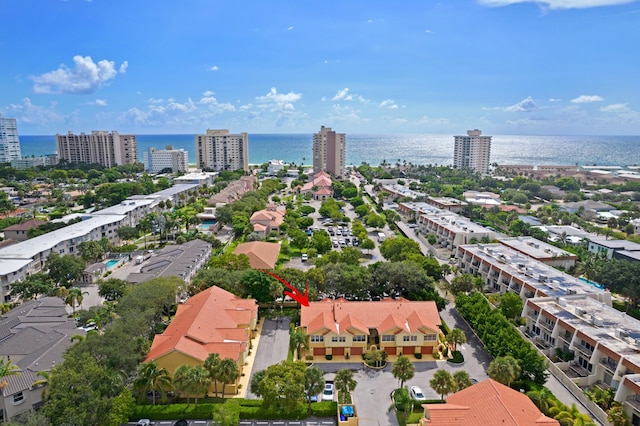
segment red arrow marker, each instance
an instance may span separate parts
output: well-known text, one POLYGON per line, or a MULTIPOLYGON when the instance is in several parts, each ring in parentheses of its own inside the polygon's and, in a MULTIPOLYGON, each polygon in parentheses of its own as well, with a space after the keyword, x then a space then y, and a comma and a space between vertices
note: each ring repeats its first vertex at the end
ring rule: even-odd
POLYGON ((308 287, 308 281, 306 282, 304 295, 296 288, 288 282, 279 276, 273 273, 266 270, 258 270, 276 279, 292 291, 285 291, 284 294, 291 297, 299 303, 304 306, 309 306, 308 287))

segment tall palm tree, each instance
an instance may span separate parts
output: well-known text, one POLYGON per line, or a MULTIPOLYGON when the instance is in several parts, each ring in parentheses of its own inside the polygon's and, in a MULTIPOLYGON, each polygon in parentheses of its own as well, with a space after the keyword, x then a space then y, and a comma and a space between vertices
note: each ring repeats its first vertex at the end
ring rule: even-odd
POLYGON ((547 414, 551 408, 555 405, 555 403, 552 397, 552 393, 545 387, 537 391, 531 391, 527 393, 527 395, 542 413, 547 414))
POLYGON ((520 377, 522 369, 515 358, 509 355, 503 357, 499 357, 493 360, 489 366, 488 371, 488 375, 493 379, 509 387, 512 382, 520 377))
POLYGON ((465 389, 473 385, 473 384, 469 375, 466 371, 462 370, 454 372, 453 377, 455 384, 455 392, 465 389))
POLYGON ((222 398, 224 401, 224 397, 226 384, 234 383, 238 378, 240 374, 238 367, 236 363, 233 359, 229 358, 225 358, 220 362, 219 369, 219 377, 223 384, 222 394, 222 398))
POLYGON ((75 314, 76 303, 80 308, 85 294, 89 294, 88 292, 84 292, 78 287, 73 287, 67 291, 65 298, 65 303, 69 305, 73 308, 73 313, 75 314))
POLYGON ((5 378, 9 376, 16 376, 21 375, 20 368, 13 364, 9 358, 6 362, 3 357, 0 361, 0 390, 6 387, 8 383, 5 378))
POLYGON ((290 344, 295 348, 298 360, 302 359, 301 358, 302 349, 308 349, 309 347, 307 336, 303 330, 296 330, 291 334, 290 339, 290 344))
POLYGON ((161 401, 164 403, 166 399, 166 392, 172 388, 171 378, 167 369, 165 368, 160 368, 157 363, 152 361, 138 366, 136 379, 134 381, 134 388, 138 393, 138 397, 139 401, 143 401, 147 392, 153 392, 152 400, 154 406, 156 402, 156 391, 160 392, 161 401))
POLYGON ((397 359, 393 366, 391 371, 394 378, 397 378, 400 382, 399 388, 403 388, 405 381, 409 380, 414 377, 415 371, 415 366, 406 356, 400 355, 397 359))
POLYGON ((180 365, 176 370, 174 374, 173 381, 174 388, 181 394, 186 394, 187 398, 187 408, 190 403, 190 396, 192 392, 192 383, 190 378, 192 367, 187 365, 180 365))
POLYGON ((444 400, 444 395, 448 394, 454 391, 456 385, 454 380, 452 376, 449 372, 445 370, 440 369, 435 372, 433 377, 430 381, 430 385, 432 389, 441 395, 441 399, 444 400))
POLYGON ((210 387, 211 382, 208 371, 201 365, 196 365, 198 366, 192 367, 190 376, 191 388, 194 391, 195 405, 197 408, 198 399, 198 395, 206 393, 206 390, 210 387))
POLYGON ((457 349, 457 345, 466 343, 466 336, 464 333, 464 331, 458 328, 454 328, 447 334, 446 339, 448 343, 453 345, 453 350, 456 351, 457 349))
MULTIPOLYGON (((218 396, 217 395, 217 383, 220 378, 220 373, 219 375, 221 360, 217 353, 211 353, 203 363, 204 368, 209 372, 209 378, 213 381, 214 389, 214 395, 218 396)), ((224 388, 223 390, 223 397, 224 395, 224 388)))
POLYGON ((347 369, 342 369, 337 372, 335 379, 335 386, 339 393, 339 403, 346 403, 347 399, 346 395, 351 393, 357 385, 356 381, 353 377, 353 373, 347 369))

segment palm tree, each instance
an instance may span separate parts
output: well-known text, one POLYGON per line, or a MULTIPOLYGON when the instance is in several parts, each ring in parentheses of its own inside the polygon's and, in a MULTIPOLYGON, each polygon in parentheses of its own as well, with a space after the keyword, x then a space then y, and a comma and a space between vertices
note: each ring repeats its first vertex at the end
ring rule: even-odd
POLYGON ((67 290, 65 298, 65 303, 72 306, 74 315, 75 313, 76 304, 81 307, 84 295, 90 293, 84 292, 78 287, 72 287, 71 289, 67 290))
POLYGON ((399 388, 403 388, 405 381, 409 380, 414 377, 415 371, 415 365, 406 357, 401 354, 393 365, 391 370, 393 377, 398 379, 400 382, 399 388))
POLYGON ((190 380, 194 394, 195 401, 195 405, 197 408, 198 399, 198 395, 204 394, 209 387, 211 382, 208 371, 201 365, 197 365, 191 369, 190 380))
MULTIPOLYGON (((211 353, 204 362, 203 366, 209 373, 209 378, 213 381, 214 387, 214 395, 218 396, 217 395, 217 383, 220 378, 219 372, 220 368, 221 360, 217 353, 211 353)), ((223 397, 224 395, 224 386, 223 388, 223 397)))
POLYGON ((488 373, 491 378, 509 387, 512 382, 520 377, 522 370, 517 361, 513 356, 508 355, 503 357, 499 357, 493 360, 489 366, 488 373))
POLYGON ((449 344, 453 345, 453 350, 456 351, 457 349, 457 345, 466 343, 466 336, 462 330, 458 328, 454 328, 447 334, 446 339, 449 344))
POLYGON ((21 375, 20 368, 12 363, 8 358, 6 363, 3 357, 0 361, 0 390, 5 388, 9 384, 4 377, 12 376, 16 376, 21 375))
POLYGON ((323 391, 325 385, 325 381, 323 376, 324 372, 317 367, 310 367, 305 370, 304 374, 305 380, 305 391, 307 399, 308 407, 308 413, 310 416, 312 412, 311 407, 311 400, 310 396, 318 394, 323 391))
POLYGON ((156 391, 160 393, 161 401, 164 403, 166 399, 166 392, 172 388, 171 378, 167 369, 165 368, 160 368, 157 363, 152 361, 138 366, 136 379, 134 380, 133 387, 138 393, 138 397, 139 401, 143 401, 147 392, 152 392, 152 401, 154 406, 156 402, 156 391))
POLYGON ((353 374, 350 370, 346 369, 342 369, 337 372, 335 380, 335 386, 339 393, 339 403, 346 403, 347 400, 346 395, 353 391, 357 385, 356 379, 353 379, 353 374))
POLYGON ((185 393, 187 397, 187 408, 190 403, 190 395, 192 391, 192 384, 190 378, 191 371, 192 367, 185 365, 180 365, 176 370, 174 374, 173 381, 174 388, 180 393, 185 393))
POLYGON ((295 348, 298 360, 302 359, 301 358, 302 349, 308 349, 309 347, 307 339, 307 335, 305 334, 303 330, 296 330, 291 334, 290 339, 290 344, 295 348))
POLYGON ((238 378, 240 374, 238 367, 236 363, 233 359, 229 358, 225 358, 220 362, 219 369, 219 378, 223 383, 222 398, 224 401, 224 396, 226 384, 234 383, 238 378))
POLYGON ((455 384, 455 390, 456 392, 467 388, 473 385, 469 375, 466 371, 461 370, 454 373, 452 377, 453 377, 455 384))
POLYGON ((435 372, 433 377, 430 381, 430 385, 432 389, 441 395, 441 399, 444 400, 444 395, 448 394, 454 391, 456 385, 454 380, 452 376, 449 372, 445 370, 440 369, 435 372))
POLYGON ((527 395, 542 413, 547 414, 551 408, 555 405, 555 403, 552 397, 552 393, 545 387, 537 391, 531 391, 527 393, 527 395))

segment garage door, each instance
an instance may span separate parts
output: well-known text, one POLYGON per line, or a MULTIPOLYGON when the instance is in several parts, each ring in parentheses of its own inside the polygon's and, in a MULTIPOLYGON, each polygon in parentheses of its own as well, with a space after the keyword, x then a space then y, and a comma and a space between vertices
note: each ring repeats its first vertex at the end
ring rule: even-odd
POLYGON ((421 351, 423 355, 424 354, 432 354, 433 352, 434 347, 432 346, 423 346, 421 351))
POLYGON ((345 348, 343 347, 336 347, 332 348, 332 354, 335 356, 344 356, 345 350, 345 348))
POLYGON ((351 355, 362 355, 363 353, 363 348, 361 347, 352 347, 351 350, 351 355))
POLYGON ((313 350, 314 357, 315 356, 321 356, 325 355, 325 348, 319 347, 315 347, 313 350))
POLYGON ((394 346, 390 346, 392 347, 386 347, 384 348, 385 352, 389 355, 396 355, 396 347, 394 346))
POLYGON ((405 355, 410 355, 415 353, 415 348, 412 346, 405 346, 407 347, 403 347, 402 353, 405 355))

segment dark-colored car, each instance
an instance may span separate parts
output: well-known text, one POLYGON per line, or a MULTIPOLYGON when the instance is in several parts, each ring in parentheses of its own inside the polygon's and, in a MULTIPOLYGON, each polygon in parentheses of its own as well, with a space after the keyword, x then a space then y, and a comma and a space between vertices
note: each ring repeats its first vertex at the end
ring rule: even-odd
POLYGON ((189 425, 188 421, 184 419, 180 419, 174 423, 174 426, 189 426, 189 425))

